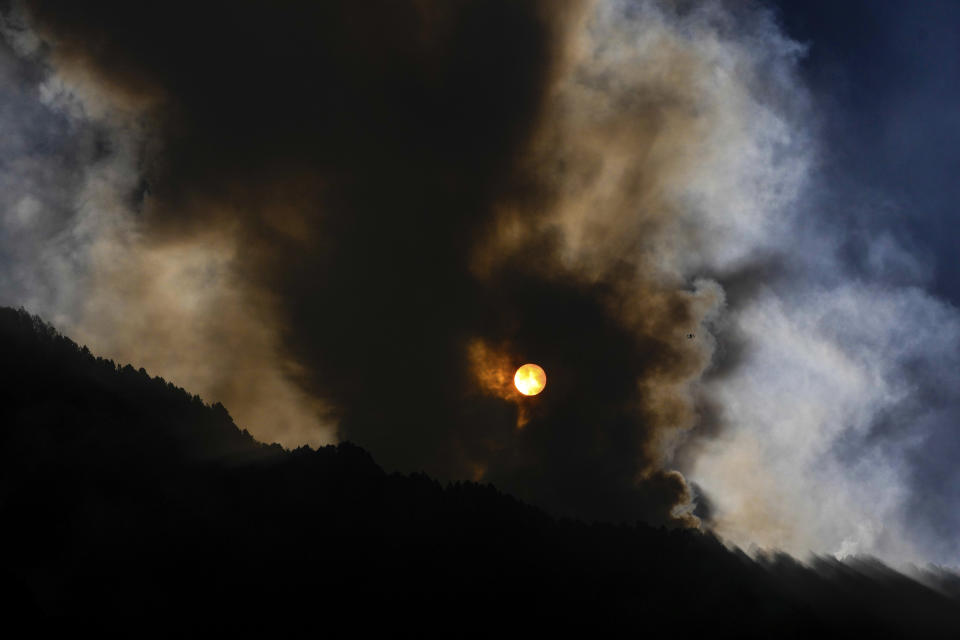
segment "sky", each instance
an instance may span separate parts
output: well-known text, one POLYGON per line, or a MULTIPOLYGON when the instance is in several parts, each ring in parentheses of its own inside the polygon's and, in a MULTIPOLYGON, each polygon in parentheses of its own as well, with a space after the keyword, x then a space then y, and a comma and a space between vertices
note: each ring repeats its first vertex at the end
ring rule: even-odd
POLYGON ((960 434, 960 290, 953 205, 957 126, 956 7, 948 3, 696 2, 637 0, 330 2, 165 3, 152 13, 123 2, 38 0, 0 4, 0 302, 38 313, 96 353, 142 367, 227 408, 257 438, 292 446, 350 440, 366 448, 385 468, 492 483, 557 515, 708 528, 744 549, 781 549, 793 554, 875 555, 889 562, 960 566, 960 434), (528 361, 543 366, 549 383, 541 396, 522 397, 509 385, 515 368, 528 361))
POLYGON ((888 202, 887 223, 916 254, 927 256, 931 291, 955 305, 960 301, 960 266, 955 259, 959 242, 952 230, 957 218, 954 205, 960 192, 952 173, 960 158, 960 127, 953 108, 960 96, 960 70, 956 55, 960 42, 955 27, 960 19, 960 8, 955 3, 940 1, 917 3, 851 1, 836 3, 816 1, 808 2, 779 2, 776 6, 783 26, 792 37, 810 47, 801 68, 804 80, 816 94, 825 136, 830 139, 829 159, 838 191, 870 190, 888 202))

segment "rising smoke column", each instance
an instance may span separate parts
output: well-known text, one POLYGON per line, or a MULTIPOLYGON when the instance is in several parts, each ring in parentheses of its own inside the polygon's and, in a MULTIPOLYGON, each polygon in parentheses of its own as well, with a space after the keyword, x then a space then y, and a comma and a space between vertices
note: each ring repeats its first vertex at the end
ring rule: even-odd
MULTIPOLYGON (((819 172, 815 104, 795 76, 803 48, 781 35, 770 13, 705 2, 684 13, 658 3, 602 3, 579 44, 580 63, 559 86, 541 158, 562 194, 552 221, 567 239, 564 260, 589 274, 631 259, 656 282, 700 284, 701 300, 725 303, 700 312, 717 341, 710 368, 693 388, 697 398, 697 426, 666 445, 678 467, 711 497, 707 525, 736 544, 787 550, 792 553, 874 554, 895 562, 957 563, 957 491, 953 429, 958 407, 956 379, 960 317, 953 308, 924 292, 924 258, 911 255, 884 228, 881 203, 855 192, 836 199, 831 177, 819 172), (850 246, 858 246, 859 260, 850 261, 850 246)), ((512 220, 502 237, 510 243, 517 226, 512 220)))
POLYGON ((504 207, 521 208, 525 220, 553 215, 555 197, 531 163, 551 90, 566 67, 570 33, 586 20, 583 3, 386 3, 373 12, 343 5, 237 3, 229 12, 183 4, 146 19, 126 3, 98 3, 79 10, 68 4, 37 2, 23 7, 24 20, 37 31, 58 79, 82 104, 106 105, 102 120, 142 125, 140 156, 128 163, 144 188, 130 221, 141 243, 122 266, 97 265, 92 290, 105 303, 84 320, 95 328, 115 322, 111 335, 130 333, 163 350, 170 344, 199 353, 219 372, 214 389, 232 382, 231 354, 244 353, 245 326, 283 338, 283 356, 295 365, 281 373, 328 408, 341 436, 366 445, 387 467, 427 471, 440 477, 488 479, 559 512, 590 517, 666 521, 688 494, 683 478, 664 468, 660 434, 692 426, 686 384, 708 361, 702 349, 679 338, 710 307, 696 293, 650 279, 634 268, 591 273, 562 260, 566 239, 546 229, 528 233, 518 251, 491 251, 504 207), (524 429, 518 429, 517 405, 478 391, 468 351, 480 339, 516 358, 525 353, 551 370, 553 394, 540 400, 524 429), (216 284, 181 291, 175 275, 192 262, 193 250, 203 252, 190 273, 216 284), (631 300, 631 282, 651 295, 631 300), (166 311, 188 305, 186 317, 166 311))
MULTIPOLYGON (((46 236, 32 239, 50 255, 76 255, 84 277, 50 270, 48 288, 22 285, 84 340, 227 402, 247 402, 241 421, 260 437, 322 441, 321 420, 366 447, 387 467, 487 480, 557 512, 585 517, 689 521, 690 492, 677 466, 710 497, 709 525, 738 544, 841 553, 874 552, 893 559, 956 558, 946 533, 953 524, 916 501, 918 476, 949 471, 920 462, 927 442, 942 442, 951 414, 956 312, 922 293, 911 258, 892 241, 871 242, 868 265, 849 265, 838 257, 847 230, 821 209, 811 102, 793 72, 803 49, 783 36, 763 9, 710 2, 684 4, 608 1, 592 3, 415 2, 356 7, 348 3, 233 3, 229 9, 173 1, 149 16, 125 2, 30 2, 7 14, 7 38, 34 70, 23 86, 40 86, 50 117, 68 117, 114 142, 96 159, 77 153, 70 162, 82 179, 58 200, 68 253, 46 236), (551 391, 522 408, 494 388, 508 362, 543 364, 551 391), (284 432, 273 423, 281 408, 296 426, 284 432), (83 292, 68 304, 60 299, 73 286, 83 292)), ((932 504, 956 504, 943 490, 932 504)))

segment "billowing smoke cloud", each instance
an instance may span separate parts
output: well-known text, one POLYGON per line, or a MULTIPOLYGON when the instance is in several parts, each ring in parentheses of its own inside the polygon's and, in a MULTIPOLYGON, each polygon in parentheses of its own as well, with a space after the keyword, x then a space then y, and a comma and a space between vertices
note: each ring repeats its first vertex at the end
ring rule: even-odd
MULTIPOLYGON (((96 208, 117 210, 118 228, 98 233, 90 251, 92 307, 85 305, 82 324, 107 334, 103 342, 183 384, 182 367, 208 396, 217 392, 238 398, 256 380, 235 380, 236 357, 264 364, 290 382, 328 409, 340 435, 368 447, 388 468, 423 469, 439 477, 487 479, 556 511, 580 516, 672 521, 689 493, 681 476, 665 467, 663 434, 690 428, 694 417, 687 385, 708 362, 708 351, 683 337, 720 298, 713 288, 659 279, 631 256, 590 270, 563 258, 570 239, 548 222, 564 200, 542 173, 540 137, 551 136, 544 106, 570 65, 580 64, 569 50, 570 34, 586 17, 583 3, 443 2, 385 3, 376 11, 350 4, 237 4, 229 13, 183 4, 145 20, 126 3, 99 3, 78 12, 71 4, 36 2, 23 7, 21 15, 43 43, 43 59, 91 120, 122 124, 115 133, 132 147, 112 150, 109 159, 135 179, 114 186, 96 208), (521 406, 479 385, 470 347, 480 342, 513 365, 535 360, 550 372, 550 392, 521 406), (283 341, 281 354, 258 354, 250 335, 256 328, 283 341), (527 228, 511 248, 499 248, 499 230, 516 215, 527 228), (171 347, 198 355, 186 364, 169 355, 171 347), (125 217, 118 205, 135 194, 125 217)), ((248 426, 256 433, 275 438, 268 420, 248 426)), ((280 406, 284 398, 260 398, 257 407, 280 406)))
POLYGON ((955 396, 957 313, 917 289, 924 269, 890 238, 872 239, 875 220, 838 222, 817 172, 812 103, 794 75, 803 49, 783 36, 767 11, 737 4, 624 1, 568 2, 232 3, 228 9, 171 1, 149 16, 129 3, 36 1, 6 11, 5 124, 22 133, 4 155, 3 180, 19 185, 4 194, 4 243, 16 249, 3 267, 8 302, 23 302, 97 350, 142 365, 229 407, 256 436, 293 444, 345 437, 367 447, 387 467, 491 482, 557 512, 585 517, 691 522, 692 494, 678 468, 710 499, 709 524, 731 541, 802 552, 877 553, 891 559, 957 561, 942 506, 954 504, 949 467, 924 460, 929 446, 944 446, 955 396), (529 360, 548 371, 547 393, 525 400, 509 394, 510 369, 529 360), (865 248, 858 264, 849 259, 851 243, 865 248))
POLYGON ((334 438, 322 404, 290 381, 298 366, 283 354, 277 329, 270 324, 271 302, 265 295, 256 300, 237 278, 236 264, 243 260, 233 228, 208 229, 189 235, 158 237, 143 217, 150 190, 146 178, 155 154, 153 122, 144 111, 148 103, 98 90, 84 67, 58 73, 48 65, 57 58, 30 27, 24 7, 15 5, 4 14, 0 71, 2 75, 2 160, 0 206, 3 210, 2 245, 2 304, 24 306, 55 322, 61 330, 105 356, 143 366, 213 401, 225 402, 243 424, 266 425, 258 432, 266 439, 318 445, 334 438))

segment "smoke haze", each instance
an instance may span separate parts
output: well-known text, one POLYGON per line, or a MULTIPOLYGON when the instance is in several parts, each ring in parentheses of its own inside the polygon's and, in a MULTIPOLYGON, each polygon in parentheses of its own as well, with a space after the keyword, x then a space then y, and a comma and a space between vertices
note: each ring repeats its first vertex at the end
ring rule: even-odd
POLYGON ((348 439, 366 447, 386 468, 487 481, 564 516, 710 526, 734 544, 844 555, 870 553, 892 561, 956 563, 956 471, 945 461, 956 410, 959 321, 956 309, 924 292, 926 263, 903 248, 871 211, 838 211, 820 162, 817 107, 796 73, 805 48, 786 37, 764 5, 627 1, 535 2, 265 3, 167 3, 148 19, 130 3, 38 0, 5 8, 1 63, 2 303, 27 306, 100 354, 135 363, 226 406, 254 436, 292 446, 348 439), (543 395, 522 400, 509 392, 512 370, 528 361, 544 366, 549 382, 543 395))

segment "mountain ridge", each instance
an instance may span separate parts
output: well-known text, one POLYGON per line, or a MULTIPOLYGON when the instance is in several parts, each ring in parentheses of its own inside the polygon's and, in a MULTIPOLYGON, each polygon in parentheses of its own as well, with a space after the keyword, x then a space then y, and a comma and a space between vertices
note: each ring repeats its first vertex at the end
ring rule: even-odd
MULTIPOLYGON (((840 631, 886 637, 948 637, 960 631, 956 582, 945 576, 937 591, 874 561, 818 559, 809 567, 783 554, 760 555, 756 560, 726 546, 709 532, 657 529, 644 524, 589 523, 555 518, 488 485, 469 482, 440 483, 424 474, 386 473, 368 452, 352 443, 289 450, 261 443, 235 425, 223 405, 210 405, 159 377, 97 357, 23 310, 0 308, 0 518, 5 523, 0 538, 9 555, 0 576, 3 603, 11 614, 58 625, 79 620, 121 628, 131 620, 153 619, 157 625, 198 620, 221 626, 257 618, 274 631, 302 625, 320 630, 326 615, 351 615, 388 631, 410 626, 445 635, 502 635, 575 629, 610 633, 667 627, 679 637, 707 632, 744 637, 805 637, 840 631)), ((254 629, 237 623, 238 634, 254 629)))

